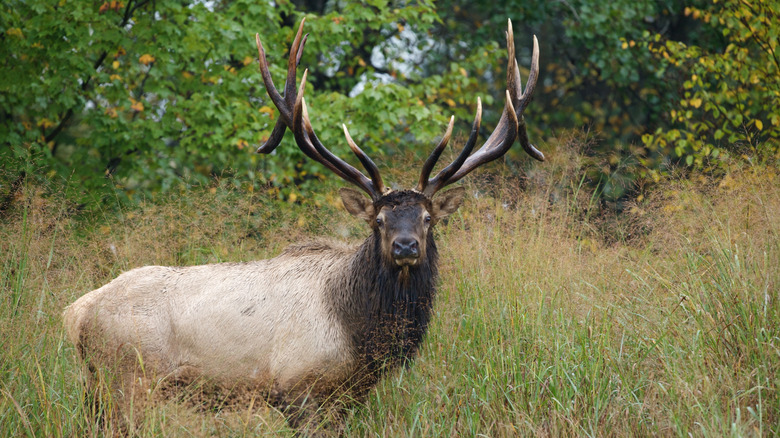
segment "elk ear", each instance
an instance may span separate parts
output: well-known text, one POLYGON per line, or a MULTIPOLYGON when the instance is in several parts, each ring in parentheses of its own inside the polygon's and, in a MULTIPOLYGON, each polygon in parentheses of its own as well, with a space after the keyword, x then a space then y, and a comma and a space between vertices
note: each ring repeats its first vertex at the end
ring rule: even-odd
POLYGON ((374 211, 373 202, 361 193, 351 188, 341 188, 339 191, 343 203, 347 211, 351 214, 370 223, 374 218, 374 211))
POLYGON ((432 202, 433 211, 432 214, 434 218, 438 220, 448 216, 456 211, 461 204, 465 196, 466 190, 462 187, 458 187, 449 190, 436 197, 432 202))

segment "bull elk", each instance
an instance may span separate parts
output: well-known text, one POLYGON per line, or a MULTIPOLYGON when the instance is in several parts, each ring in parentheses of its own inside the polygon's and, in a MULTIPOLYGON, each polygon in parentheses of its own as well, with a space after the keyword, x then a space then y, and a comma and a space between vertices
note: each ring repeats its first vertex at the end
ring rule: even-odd
POLYGON ((479 150, 471 153, 477 143, 482 111, 479 99, 470 135, 459 156, 431 179, 430 174, 452 135, 453 117, 442 138, 423 165, 415 189, 393 190, 385 186, 376 165, 355 143, 343 124, 346 140, 369 176, 337 157, 320 142, 312 127, 303 95, 308 72, 303 73, 300 86, 296 87, 296 71, 307 37, 303 35, 303 20, 291 45, 284 96, 274 87, 262 43, 257 35, 259 62, 266 90, 280 114, 269 140, 257 150, 267 155, 279 145, 286 129, 291 128, 298 147, 308 156, 369 195, 345 187, 339 191, 347 212, 367 222, 371 232, 363 243, 353 247, 320 241, 290 246, 275 258, 243 263, 226 263, 186 267, 149 266, 130 270, 104 286, 82 296, 63 312, 67 335, 85 366, 88 386, 102 370, 112 370, 121 413, 130 405, 139 381, 156 382, 157 387, 174 388, 189 381, 208 381, 216 387, 265 399, 282 412, 293 427, 310 434, 321 419, 324 408, 339 400, 360 401, 383 374, 414 356, 427 330, 435 294, 438 271, 438 254, 432 231, 437 223, 457 210, 464 197, 464 188, 455 188, 435 196, 443 187, 454 183, 481 165, 503 156, 516 139, 533 158, 542 161, 545 156, 529 143, 523 113, 531 99, 538 75, 538 44, 534 36, 532 63, 526 89, 523 93, 514 50, 511 20, 506 31, 508 56, 507 88, 504 109, 496 128, 479 150))

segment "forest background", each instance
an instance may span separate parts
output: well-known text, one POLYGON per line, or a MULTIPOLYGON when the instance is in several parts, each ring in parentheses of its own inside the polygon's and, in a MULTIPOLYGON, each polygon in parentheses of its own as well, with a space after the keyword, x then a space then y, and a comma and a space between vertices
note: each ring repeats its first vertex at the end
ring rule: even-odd
MULTIPOLYGON (((272 187, 282 198, 295 200, 311 191, 311 181, 324 178, 322 168, 291 145, 291 134, 272 160, 253 154, 273 128, 277 112, 265 94, 256 61, 255 32, 264 40, 275 77, 280 82, 293 29, 302 16, 309 16, 307 30, 311 35, 301 64, 309 69, 308 100, 317 132, 341 157, 350 155, 339 126, 343 122, 379 162, 392 162, 394 154, 424 156, 453 114, 458 122, 456 132, 466 133, 479 95, 485 103, 484 132, 491 130, 500 114, 505 78, 505 31, 507 17, 513 20, 521 69, 528 68, 534 33, 541 44, 541 84, 526 116, 533 141, 555 148, 556 139, 573 128, 590 139, 586 154, 591 160, 586 183, 598 188, 599 198, 620 208, 620 201, 636 197, 643 186, 676 168, 716 173, 736 162, 777 162, 780 133, 780 57, 777 53, 780 9, 777 2, 731 0, 721 1, 594 1, 388 2, 291 1, 263 2, 248 0, 178 2, 138 0, 104 2, 54 0, 10 1, 4 3, 0 23, 3 57, 0 79, 0 137, 3 142, 0 199, 5 207, 24 178, 68 180, 73 196, 89 206, 119 196, 138 200, 163 192, 222 182, 248 190, 272 187)), ((507 160, 519 176, 526 159, 515 151, 507 160)))

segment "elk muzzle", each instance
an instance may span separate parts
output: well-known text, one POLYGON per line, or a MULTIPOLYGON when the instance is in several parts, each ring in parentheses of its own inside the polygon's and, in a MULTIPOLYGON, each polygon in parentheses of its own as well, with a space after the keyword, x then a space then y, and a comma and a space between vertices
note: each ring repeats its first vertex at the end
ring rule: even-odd
POLYGON ((393 240, 392 247, 392 256, 397 265, 401 266, 412 265, 416 264, 420 257, 419 243, 414 237, 408 236, 401 236, 393 240))

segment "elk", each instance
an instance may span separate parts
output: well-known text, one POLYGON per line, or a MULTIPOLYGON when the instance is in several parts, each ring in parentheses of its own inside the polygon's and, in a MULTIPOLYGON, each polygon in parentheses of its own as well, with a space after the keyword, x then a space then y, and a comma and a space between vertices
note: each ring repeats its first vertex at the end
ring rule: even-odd
POLYGON ((322 241, 291 245, 275 258, 241 263, 225 263, 186 267, 148 266, 127 271, 109 283, 84 295, 64 310, 65 331, 85 366, 88 386, 102 370, 111 369, 122 409, 130 405, 138 381, 144 380, 175 389, 187 381, 206 380, 220 388, 265 399, 283 413, 291 426, 309 434, 322 418, 322 410, 340 400, 359 402, 384 374, 414 357, 427 330, 436 291, 439 257, 432 230, 439 221, 456 211, 465 197, 462 186, 434 195, 480 166, 503 156, 517 139, 527 153, 541 162, 545 156, 529 143, 523 113, 534 93, 539 67, 538 41, 534 38, 532 61, 525 93, 522 89, 515 55, 511 20, 506 33, 508 56, 506 101, 501 119, 482 147, 472 154, 480 129, 482 108, 479 98, 470 136, 457 158, 431 178, 432 171, 452 135, 454 117, 450 121, 442 138, 423 165, 416 188, 396 191, 385 186, 376 165, 356 144, 342 124, 347 143, 367 172, 368 176, 327 150, 314 132, 303 95, 308 72, 304 71, 300 86, 296 87, 296 71, 308 34, 303 36, 303 20, 291 45, 284 96, 274 86, 262 44, 256 35, 260 68, 266 91, 280 113, 269 140, 257 150, 267 155, 279 145, 286 129, 291 129, 298 147, 308 156, 367 194, 346 187, 339 190, 346 211, 367 222, 371 234, 358 246, 322 241))

